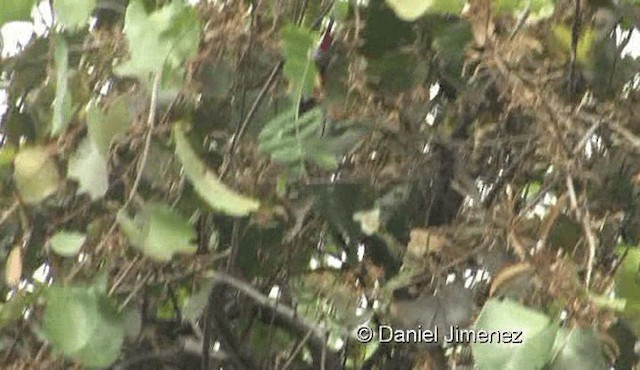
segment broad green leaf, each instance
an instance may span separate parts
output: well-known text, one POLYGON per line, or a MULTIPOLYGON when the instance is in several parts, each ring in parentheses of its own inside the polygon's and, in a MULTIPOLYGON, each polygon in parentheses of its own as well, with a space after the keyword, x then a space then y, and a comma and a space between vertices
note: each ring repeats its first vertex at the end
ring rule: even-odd
POLYGON ((196 292, 190 295, 186 301, 182 310, 183 318, 189 322, 194 322, 201 317, 208 302, 208 299, 214 282, 210 279, 203 282, 202 287, 196 292))
POLYGON ((142 327, 142 316, 140 310, 136 306, 126 308, 123 312, 123 317, 125 332, 125 337, 129 340, 136 340, 140 334, 142 327))
POLYGON ((406 21, 413 21, 417 19, 426 13, 430 6, 431 7, 435 0, 386 0, 386 2, 394 11, 399 18, 406 21))
POLYGON ((462 10, 465 4, 465 0, 386 0, 387 5, 392 9, 399 18, 405 21, 414 21, 427 13, 437 14, 450 13, 458 14, 462 10))
POLYGON ((22 294, 17 294, 12 297, 5 302, 0 304, 0 329, 16 321, 22 317, 25 306, 25 300, 22 294))
POLYGON ((333 10, 333 14, 335 15, 336 19, 340 21, 344 21, 348 19, 349 13, 349 0, 339 0, 335 2, 333 10))
POLYGON ((193 56, 197 50, 201 26, 193 8, 178 0, 173 1, 167 5, 149 14, 146 11, 142 0, 135 0, 130 3, 127 9, 125 20, 124 32, 129 43, 130 59, 116 69, 117 73, 125 75, 136 75, 144 80, 148 79, 150 73, 162 71, 165 66, 172 70, 181 68, 185 60, 193 56))
POLYGON ((151 203, 146 205, 142 212, 137 216, 135 220, 130 219, 124 211, 120 211, 117 217, 117 221, 133 246, 152 259, 158 261, 169 261, 176 253, 191 253, 195 252, 196 248, 192 243, 196 236, 192 226, 178 213, 167 206, 167 205, 151 203))
POLYGON ((144 250, 144 236, 139 224, 135 222, 135 220, 131 219, 124 210, 120 210, 117 215, 116 219, 120 227, 132 245, 140 250, 144 250))
POLYGON ((54 285, 47 288, 46 294, 47 300, 47 305, 44 315, 43 324, 44 334, 56 350, 88 367, 107 367, 118 358, 124 335, 124 328, 121 316, 107 297, 91 286, 81 286, 67 287, 54 285))
POLYGON ((112 142, 122 136, 130 126, 132 117, 129 108, 128 103, 125 96, 120 96, 105 110, 101 109, 95 102, 90 103, 87 109, 87 118, 88 134, 101 155, 107 156, 112 142))
POLYGON ((285 75, 292 85, 295 102, 299 102, 303 96, 309 96, 312 94, 317 70, 311 54, 318 37, 314 32, 308 29, 288 24, 283 29, 281 35, 285 60, 284 71, 285 75))
POLYGON ((492 10, 495 14, 500 15, 504 13, 512 13, 518 11, 522 6, 526 6, 527 0, 492 0, 492 10))
POLYGON ((460 13, 463 9, 465 5, 466 1, 464 0, 432 0, 432 5, 428 8, 427 13, 432 14, 456 14, 460 13))
POLYGON ((437 53, 438 59, 442 69, 443 78, 451 82, 454 86, 459 84, 462 85, 467 84, 462 76, 466 53, 466 45, 473 40, 473 34, 471 25, 465 18, 455 21, 446 21, 434 22, 434 37, 432 45, 437 53))
POLYGON ((552 346, 558 328, 552 324, 546 315, 528 308, 516 302, 508 300, 489 299, 475 322, 475 330, 480 330, 504 332, 509 331, 522 331, 522 343, 473 343, 472 347, 474 358, 479 369, 495 370, 506 369, 520 370, 531 369, 540 369, 550 359, 552 346))
POLYGON ((94 335, 99 319, 97 298, 91 289, 84 287, 73 287, 51 286, 46 290, 47 306, 44 314, 43 325, 45 335, 56 349, 60 350, 66 355, 72 355, 87 345, 94 335))
MULTIPOLYGON (((576 50, 576 61, 583 66, 590 66, 593 62, 591 56, 591 51, 595 38, 595 31, 591 28, 587 28, 579 38, 576 50)), ((572 33, 570 28, 565 25, 557 24, 552 27, 552 32, 555 39, 566 53, 570 53, 572 49, 572 33)))
POLYGON ((616 271, 615 278, 615 289, 616 297, 626 300, 624 312, 629 321, 631 326, 636 334, 640 333, 640 248, 636 247, 627 247, 623 246, 618 248, 618 253, 620 256, 624 255, 624 258, 616 271))
POLYGON ((417 35, 411 23, 401 20, 389 6, 382 0, 375 1, 370 1, 367 10, 364 28, 362 34, 364 43, 360 49, 366 57, 376 59, 385 55, 390 52, 396 52, 401 48, 410 47, 416 40, 417 35))
POLYGON ((62 25, 69 28, 75 28, 83 26, 87 24, 92 12, 96 5, 96 0, 54 0, 54 8, 57 20, 62 25))
POLYGON ((60 180, 56 164, 50 156, 45 148, 40 146, 22 148, 14 159, 14 179, 17 189, 25 202, 30 203, 37 203, 53 193, 57 190, 60 180))
POLYGON ((53 102, 53 112, 51 130, 52 136, 57 136, 65 129, 68 124, 71 117, 72 99, 68 89, 68 47, 64 38, 60 35, 56 35, 55 40, 55 51, 54 56, 56 68, 56 85, 55 98, 53 102))
POLYGON ((0 0, 0 4, 2 11, 0 11, 0 27, 8 22, 15 21, 23 21, 31 19, 31 11, 35 3, 35 0, 0 0))
POLYGON ((579 328, 570 330, 564 328, 559 330, 554 343, 554 355, 549 370, 599 370, 607 368, 607 362, 604 357, 603 346, 596 332, 590 328, 579 328))
POLYGON ((14 160, 16 156, 17 152, 15 148, 9 145, 5 144, 0 149, 0 167, 2 167, 10 165, 14 160))
POLYGON ((183 166, 187 178, 192 184, 195 190, 202 199, 211 207, 232 216, 244 216, 258 209, 260 205, 258 201, 235 192, 220 181, 213 171, 209 170, 203 162, 198 157, 196 153, 191 147, 184 131, 184 123, 180 122, 175 125, 173 132, 176 144, 176 154, 183 166))
POLYGON ((77 180, 79 184, 79 193, 88 193, 93 200, 100 198, 108 191, 108 173, 106 157, 101 154, 94 142, 86 136, 80 143, 76 151, 72 154, 68 164, 68 178, 77 180))
POLYGON ((194 253, 197 247, 192 243, 196 236, 194 229, 183 217, 174 210, 165 205, 157 204, 151 204, 146 206, 148 214, 148 219, 145 228, 146 232, 143 253, 155 260, 160 261, 168 261, 177 253, 194 253))
POLYGON ((76 232, 64 231, 59 231, 49 240, 50 246, 53 251, 59 255, 65 257, 72 257, 76 255, 79 251, 81 247, 84 243, 86 239, 86 235, 81 233, 76 232))
POLYGON ((607 309, 615 311, 619 311, 621 312, 625 310, 626 304, 626 299, 622 298, 613 298, 609 296, 599 295, 589 292, 588 295, 589 299, 597 306, 603 309, 607 309))
POLYGON ((367 66, 367 77, 372 85, 376 86, 377 90, 392 93, 398 93, 416 86, 415 71, 419 70, 418 60, 414 55, 404 52, 392 52, 378 58, 370 59, 367 66))
POLYGON ((77 361, 88 367, 107 367, 117 360, 120 354, 120 350, 124 341, 124 336, 125 330, 123 317, 105 295, 97 295, 98 300, 97 313, 99 320, 97 320, 93 336, 87 344, 72 356, 77 361))

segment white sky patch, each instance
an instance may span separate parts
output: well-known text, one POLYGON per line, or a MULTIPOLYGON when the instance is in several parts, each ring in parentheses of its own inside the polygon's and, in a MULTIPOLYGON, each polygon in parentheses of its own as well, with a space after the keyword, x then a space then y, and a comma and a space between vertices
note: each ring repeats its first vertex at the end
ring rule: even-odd
POLYGON ((429 91, 430 98, 428 99, 432 100, 437 96, 440 90, 440 84, 436 82, 431 85, 429 91))
POLYGON ((272 299, 277 300, 280 296, 280 287, 276 285, 272 287, 268 295, 269 298, 272 299))
POLYGON ((50 6, 50 1, 41 1, 32 13, 34 21, 33 22, 33 30, 36 35, 40 36, 44 35, 52 28, 54 23, 53 16, 53 12, 50 6))
POLYGON ((337 269, 341 268, 344 262, 332 255, 328 255, 326 256, 325 257, 325 262, 326 266, 337 269))
POLYGON ((3 58, 14 56, 28 44, 34 34, 34 30, 33 23, 29 22, 9 22, 0 29, 0 35, 2 36, 3 46, 0 56, 3 58))
MULTIPOLYGON (((622 57, 629 56, 636 58, 640 56, 640 32, 637 30, 633 30, 631 37, 629 42, 622 52, 622 57)), ((619 26, 617 32, 618 38, 618 44, 626 37, 627 32, 623 32, 619 26)))

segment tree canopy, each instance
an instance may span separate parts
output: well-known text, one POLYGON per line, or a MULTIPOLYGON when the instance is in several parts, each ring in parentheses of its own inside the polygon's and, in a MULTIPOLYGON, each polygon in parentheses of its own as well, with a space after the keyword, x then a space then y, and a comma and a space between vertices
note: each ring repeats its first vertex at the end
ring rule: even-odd
POLYGON ((0 57, 0 147, 0 345, 0 366, 4 369, 447 369, 634 369, 638 362, 637 337, 640 333, 640 25, 639 0, 237 0, 87 0, 1 1, 0 27, 28 21, 36 32, 14 51, 5 46, 0 57), (468 337, 449 340, 451 329, 468 337))

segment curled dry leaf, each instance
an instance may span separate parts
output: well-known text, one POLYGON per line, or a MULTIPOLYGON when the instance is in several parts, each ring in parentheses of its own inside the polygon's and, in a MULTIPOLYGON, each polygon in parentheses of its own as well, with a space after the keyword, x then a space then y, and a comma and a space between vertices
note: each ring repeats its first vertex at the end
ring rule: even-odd
MULTIPOLYGON (((509 290, 513 287, 517 287, 519 283, 523 283, 524 281, 530 281, 531 275, 533 271, 533 266, 527 263, 517 263, 505 267, 498 272, 494 277, 490 289, 489 296, 493 296, 498 292, 504 292, 509 290)), ((526 289, 522 289, 524 292, 526 289)))
POLYGON ((5 281, 8 286, 12 288, 16 288, 21 280, 22 270, 22 254, 20 246, 14 246, 9 254, 7 258, 6 264, 5 275, 5 281))
POLYGON ((56 191, 58 187, 60 178, 56 165, 45 148, 40 146, 22 148, 15 158, 14 163, 14 179, 18 190, 23 200, 27 203, 38 203, 56 191))
POLYGON ((407 252, 416 257, 423 257, 430 253, 436 253, 442 250, 442 249, 448 242, 448 237, 438 230, 417 228, 410 231, 410 240, 407 247, 407 252))

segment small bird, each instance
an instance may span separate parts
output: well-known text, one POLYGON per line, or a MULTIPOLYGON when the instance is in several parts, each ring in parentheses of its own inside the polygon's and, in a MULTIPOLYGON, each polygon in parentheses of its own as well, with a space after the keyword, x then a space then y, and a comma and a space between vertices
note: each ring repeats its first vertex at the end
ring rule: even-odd
POLYGON ((331 17, 318 46, 313 53, 313 58, 315 62, 319 72, 322 79, 330 62, 332 54, 331 51, 334 39, 333 29, 334 23, 334 19, 331 17))
MULTIPOLYGON (((318 71, 318 82, 319 86, 322 86, 324 82, 324 78, 332 57, 332 47, 334 39, 333 29, 334 23, 334 19, 330 18, 329 22, 324 32, 318 45, 313 52, 312 56, 318 71)), ((301 99, 299 107, 299 113, 303 114, 314 108, 317 104, 318 100, 316 96, 308 96, 301 99)))

